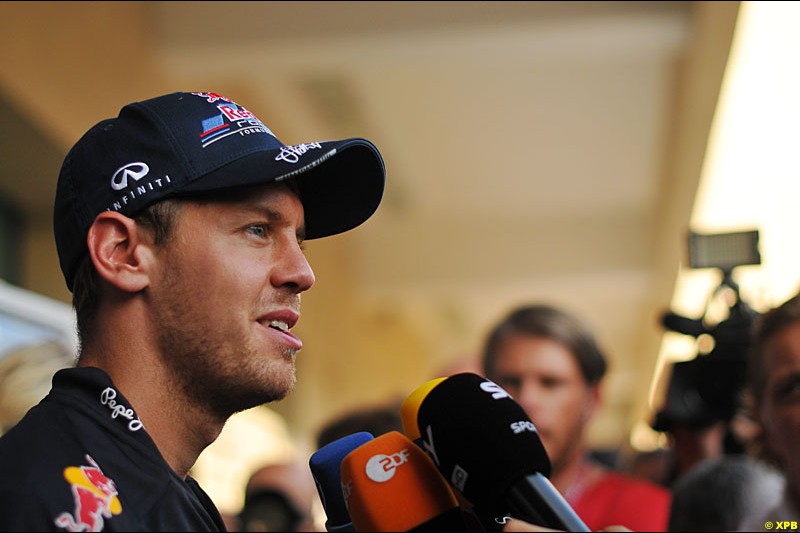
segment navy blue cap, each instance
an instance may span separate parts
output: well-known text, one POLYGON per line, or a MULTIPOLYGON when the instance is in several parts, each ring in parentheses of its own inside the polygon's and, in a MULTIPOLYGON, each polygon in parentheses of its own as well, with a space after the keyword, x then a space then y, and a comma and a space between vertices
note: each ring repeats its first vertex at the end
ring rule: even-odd
POLYGON ((86 240, 89 228, 98 214, 109 209, 130 216, 166 198, 198 194, 237 187, 269 183, 295 178, 305 212, 306 240, 343 233, 361 224, 375 212, 382 198, 385 184, 385 168, 381 154, 372 142, 362 138, 315 142, 286 146, 251 112, 220 94, 203 92, 177 92, 124 106, 116 118, 101 121, 85 133, 67 154, 59 176, 54 207, 54 234, 62 272, 70 291, 76 270, 87 249, 86 240))

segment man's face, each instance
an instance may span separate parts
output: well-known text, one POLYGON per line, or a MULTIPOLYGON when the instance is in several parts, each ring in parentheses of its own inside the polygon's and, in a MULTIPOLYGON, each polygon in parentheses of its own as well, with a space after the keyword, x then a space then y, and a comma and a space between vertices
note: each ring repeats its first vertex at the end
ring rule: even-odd
POLYGON ((268 185, 251 188, 244 193, 218 201, 189 201, 182 208, 172 237, 157 251, 158 267, 148 290, 163 357, 175 383, 184 393, 219 416, 226 417, 236 411, 283 398, 293 387, 295 380, 295 356, 302 342, 288 330, 299 319, 300 293, 314 285, 314 275, 301 248, 304 212, 298 197, 286 185, 268 185))
POLYGON ((800 323, 796 323, 781 330, 770 338, 762 348, 764 369, 767 380, 758 415, 765 430, 768 445, 772 451, 784 461, 789 481, 794 483, 794 489, 800 492, 800 456, 797 451, 800 438, 800 323))
POLYGON ((555 472, 574 451, 582 438, 582 432, 592 413, 596 403, 596 388, 587 385, 575 358, 566 346, 559 342, 545 337, 522 334, 513 334, 505 337, 500 344, 493 373, 488 377, 506 390, 524 409, 538 430, 555 472))

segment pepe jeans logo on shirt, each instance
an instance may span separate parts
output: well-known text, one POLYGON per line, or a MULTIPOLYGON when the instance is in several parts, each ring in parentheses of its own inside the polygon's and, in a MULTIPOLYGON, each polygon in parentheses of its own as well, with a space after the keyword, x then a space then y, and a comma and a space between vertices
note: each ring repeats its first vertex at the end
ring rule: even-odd
POLYGON ((115 419, 121 416, 129 421, 128 425, 128 429, 133 432, 140 430, 143 426, 142 422, 137 418, 135 416, 133 409, 117 402, 117 392, 113 387, 108 387, 101 392, 100 399, 101 404, 108 406, 111 411, 111 418, 115 419))

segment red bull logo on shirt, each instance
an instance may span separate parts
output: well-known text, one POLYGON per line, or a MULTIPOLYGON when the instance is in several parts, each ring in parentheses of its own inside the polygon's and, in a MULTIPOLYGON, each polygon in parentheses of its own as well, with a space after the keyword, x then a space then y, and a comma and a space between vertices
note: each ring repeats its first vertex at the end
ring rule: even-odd
POLYGON ((121 513, 122 508, 114 481, 104 474, 97 463, 87 453, 86 458, 91 466, 69 466, 64 471, 64 477, 71 486, 75 505, 74 514, 64 512, 55 519, 55 525, 73 532, 82 531, 98 532, 102 530, 105 519, 121 513))

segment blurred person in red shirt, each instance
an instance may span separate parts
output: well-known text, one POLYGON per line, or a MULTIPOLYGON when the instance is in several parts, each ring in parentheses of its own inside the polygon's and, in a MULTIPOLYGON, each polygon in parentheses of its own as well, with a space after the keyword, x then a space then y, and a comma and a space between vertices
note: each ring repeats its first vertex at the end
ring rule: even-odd
POLYGON ((550 480, 591 530, 596 531, 612 526, 623 526, 634 531, 667 531, 671 496, 668 490, 656 484, 621 473, 591 458, 586 441, 586 429, 601 401, 600 385, 607 368, 606 359, 591 331, 580 319, 555 307, 544 305, 529 305, 513 309, 493 327, 485 343, 483 357, 484 375, 505 389, 525 410, 537 428, 552 465, 550 480))

